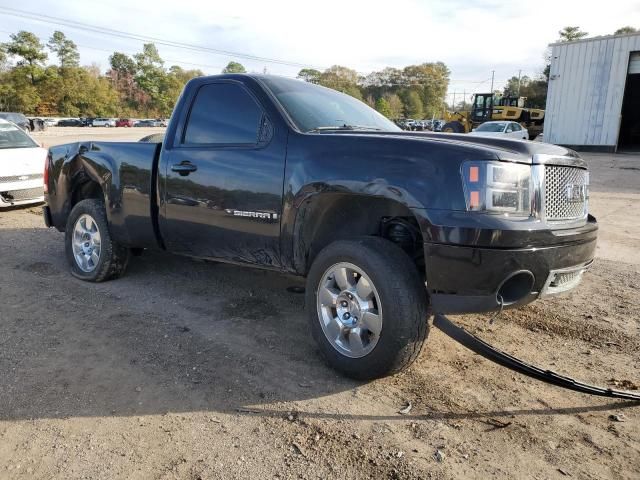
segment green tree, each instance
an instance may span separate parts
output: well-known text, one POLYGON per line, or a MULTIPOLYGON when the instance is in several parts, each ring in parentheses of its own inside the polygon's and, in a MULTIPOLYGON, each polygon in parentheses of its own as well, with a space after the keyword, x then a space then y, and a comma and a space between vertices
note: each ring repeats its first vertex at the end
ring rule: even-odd
POLYGON ((304 68, 299 71, 297 78, 313 84, 318 84, 322 73, 316 69, 308 68, 304 68))
POLYGON ((49 40, 48 45, 49 49, 57 55, 59 60, 60 65, 62 68, 69 67, 75 67, 79 66, 79 53, 76 44, 71 40, 67 38, 63 32, 59 31, 55 31, 49 40))
POLYGON ((569 42, 573 41, 578 40, 587 36, 588 32, 581 31, 579 26, 567 26, 562 30, 558 32, 559 36, 559 41, 564 42, 569 42))
POLYGON ((166 82, 166 73, 164 67, 164 63, 156 47, 153 43, 148 43, 143 45, 143 51, 134 55, 133 57, 136 63, 136 69, 135 82, 138 88, 148 96, 148 102, 140 102, 146 109, 148 114, 157 114, 166 107, 166 92, 163 86, 166 82))
POLYGON ((515 76, 510 78, 501 93, 506 96, 517 96, 526 97, 526 106, 532 108, 539 108, 544 109, 546 105, 546 101, 548 82, 544 75, 540 75, 537 79, 532 79, 527 76, 523 76, 518 83, 518 77, 515 76))
POLYGON ((441 111, 449 83, 449 70, 443 62, 430 62, 417 65, 410 65, 401 70, 389 67, 377 72, 373 72, 362 79, 359 83, 365 96, 373 96, 374 98, 387 97, 391 95, 400 95, 400 102, 395 101, 394 113, 397 110, 397 116, 401 116, 404 105, 400 105, 407 96, 408 90, 412 90, 419 95, 422 106, 422 113, 427 116, 438 115, 441 111))
POLYGON ((234 73, 246 73, 246 69, 243 65, 239 63, 234 61, 230 61, 227 65, 222 71, 223 74, 234 73))
POLYGON ((388 103, 390 112, 390 118, 394 119, 401 118, 404 112, 404 105, 400 97, 397 94, 393 93, 391 94, 387 94, 385 97, 388 103))
POLYGON ((0 44, 0 72, 4 72, 7 68, 8 66, 8 57, 5 44, 0 44))
POLYGON ((17 67, 20 67, 29 78, 32 84, 35 85, 38 76, 43 70, 45 62, 49 56, 44 51, 44 47, 37 36, 31 32, 23 31, 19 31, 18 33, 10 35, 11 41, 5 44, 5 48, 8 55, 18 57, 17 67))
POLYGON ((380 113, 383 115, 388 118, 392 118, 392 115, 389 103, 388 102, 384 97, 379 97, 381 98, 378 98, 375 105, 375 109, 380 113))
POLYGON ((109 61, 111 69, 120 73, 124 74, 135 75, 137 69, 136 62, 132 58, 125 54, 120 52, 115 52, 109 57, 109 61))
POLYGON ((404 112, 406 117, 409 118, 420 119, 424 117, 424 107, 420 95, 416 91, 412 90, 405 90, 403 93, 403 101, 405 109, 404 112))
POLYGON ((635 27, 629 26, 625 26, 618 29, 614 32, 614 35, 628 34, 637 32, 638 31, 635 27))
POLYGON ((343 66, 334 65, 323 72, 318 79, 318 83, 323 86, 345 93, 358 99, 363 101, 363 95, 358 85, 359 77, 356 71, 343 66))

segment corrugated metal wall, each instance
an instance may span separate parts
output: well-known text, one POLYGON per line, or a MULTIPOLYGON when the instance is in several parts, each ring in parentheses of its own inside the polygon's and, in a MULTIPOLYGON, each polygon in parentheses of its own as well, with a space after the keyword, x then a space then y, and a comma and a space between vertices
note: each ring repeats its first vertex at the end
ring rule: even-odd
POLYGON ((616 147, 619 130, 621 110, 630 55, 634 51, 640 51, 640 34, 613 36, 552 45, 552 54, 549 87, 546 107, 544 131, 545 142, 567 145, 596 146, 616 147))

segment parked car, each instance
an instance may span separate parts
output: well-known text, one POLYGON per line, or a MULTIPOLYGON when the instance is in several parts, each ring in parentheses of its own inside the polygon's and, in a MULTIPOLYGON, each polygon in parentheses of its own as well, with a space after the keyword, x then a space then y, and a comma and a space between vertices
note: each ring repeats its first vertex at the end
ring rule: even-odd
POLYGON ((43 184, 43 172, 47 150, 40 147, 20 126, 0 118, 0 208, 36 203, 44 201, 43 184))
POLYGON ((76 119, 70 118, 72 119, 63 119, 58 121, 57 126, 62 127, 84 127, 86 126, 86 122, 80 119, 76 119))
POLYGON ((46 167, 44 223, 65 232, 66 255, 72 275, 86 281, 99 282, 124 275, 131 255, 151 248, 188 256, 259 267, 306 277, 306 298, 310 331, 330 364, 347 375, 359 378, 375 378, 403 370, 416 358, 429 332, 429 311, 443 314, 490 312, 522 306, 538 298, 574 288, 594 259, 598 223, 588 212, 588 175, 586 163, 573 151, 554 145, 479 136, 405 132, 366 104, 347 95, 314 84, 268 75, 230 74, 189 80, 176 106, 164 143, 87 141, 51 147, 46 167))
POLYGON ((92 126, 95 127, 115 127, 117 126, 116 121, 115 119, 109 118, 94 118, 92 122, 92 126))
POLYGON ((470 135, 504 138, 509 138, 525 140, 529 140, 529 135, 528 130, 520 125, 519 123, 510 121, 490 121, 482 124, 477 127, 470 132, 470 135))
POLYGON ((50 127, 57 126, 59 120, 58 120, 54 118, 45 118, 44 121, 46 127, 50 127))
POLYGON ((442 120, 436 119, 438 120, 434 120, 432 124, 432 130, 435 132, 441 132, 443 127, 446 122, 443 120, 442 120))
POLYGON ((135 123, 134 126, 137 127, 159 127, 160 125, 158 121, 149 119, 144 119, 146 120, 141 120, 135 123))
POLYGON ((17 125, 21 128, 27 133, 31 131, 31 125, 29 121, 25 115, 21 113, 9 112, 0 112, 0 118, 13 123, 13 124, 17 125))
POLYGON ((117 119, 115 126, 118 127, 132 127, 134 126, 134 122, 132 119, 122 118, 118 120, 117 119))
POLYGON ((46 127, 46 123, 44 119, 35 117, 36 118, 30 118, 28 119, 30 124, 30 132, 44 131, 46 127))

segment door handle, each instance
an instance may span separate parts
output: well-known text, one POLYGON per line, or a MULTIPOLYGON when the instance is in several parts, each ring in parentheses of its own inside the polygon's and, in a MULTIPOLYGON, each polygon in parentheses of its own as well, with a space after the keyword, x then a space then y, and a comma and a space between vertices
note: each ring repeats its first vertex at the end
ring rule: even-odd
POLYGON ((189 173, 197 171, 197 166, 188 161, 182 161, 181 163, 172 165, 171 170, 178 173, 182 176, 186 176, 190 174, 189 173))

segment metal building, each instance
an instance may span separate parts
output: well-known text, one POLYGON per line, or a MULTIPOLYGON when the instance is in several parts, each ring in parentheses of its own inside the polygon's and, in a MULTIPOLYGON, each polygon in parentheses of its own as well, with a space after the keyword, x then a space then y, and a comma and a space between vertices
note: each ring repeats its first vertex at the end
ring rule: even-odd
POLYGON ((564 145, 580 150, 608 151, 612 152, 622 149, 640 149, 640 33, 600 37, 550 45, 552 49, 551 64, 544 127, 544 138, 546 142, 564 145))

